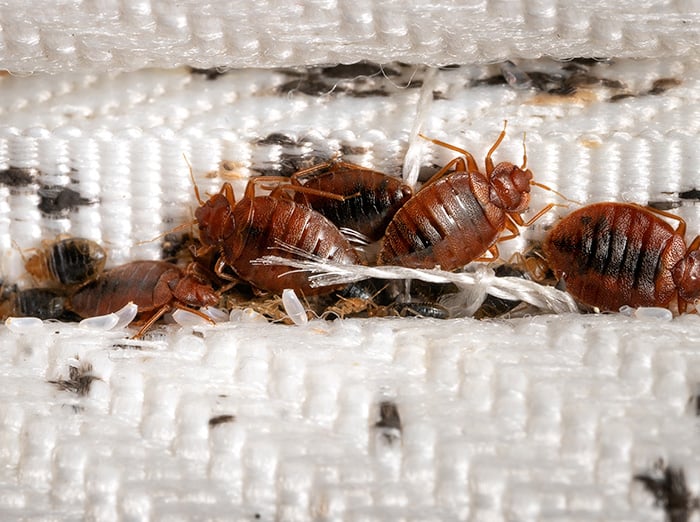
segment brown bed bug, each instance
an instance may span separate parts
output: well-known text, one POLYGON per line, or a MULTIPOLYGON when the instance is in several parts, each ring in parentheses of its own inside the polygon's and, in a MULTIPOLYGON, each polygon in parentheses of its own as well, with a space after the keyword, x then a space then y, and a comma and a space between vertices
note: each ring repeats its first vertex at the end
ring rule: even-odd
POLYGON ((486 174, 481 173, 473 156, 466 151, 437 140, 428 140, 457 152, 463 155, 452 160, 428 180, 424 186, 398 210, 386 231, 378 258, 378 265, 394 264, 414 268, 440 268, 448 271, 461 267, 474 260, 492 260, 498 257, 497 242, 513 238, 520 234, 517 226, 528 226, 555 205, 549 204, 528 221, 524 221, 521 215, 529 206, 531 185, 549 188, 534 182, 532 172, 526 168, 528 155, 524 152, 522 167, 518 167, 506 161, 494 165, 491 157, 506 135, 505 127, 485 158, 486 174), (491 258, 483 257, 488 252, 491 258))
POLYGON ((204 249, 217 249, 220 255, 214 271, 221 277, 226 277, 225 268, 229 265, 239 278, 262 290, 279 293, 288 288, 307 295, 329 293, 338 288, 332 286, 312 287, 308 278, 308 274, 283 265, 266 266, 252 263, 256 259, 271 255, 287 258, 311 257, 346 264, 360 264, 360 256, 335 225, 319 213, 290 199, 271 195, 255 196, 256 183, 269 183, 271 178, 253 178, 247 184, 243 198, 237 204, 232 186, 225 182, 220 191, 206 201, 202 201, 195 183, 195 194, 201 206, 194 212, 199 229, 199 237, 204 249))
POLYGON ((684 312, 688 304, 694 303, 700 296, 700 236, 696 237, 687 248, 684 239, 686 224, 682 219, 670 213, 633 204, 608 202, 589 205, 578 209, 561 220, 549 233, 543 246, 544 252, 550 266, 565 281, 567 291, 582 303, 606 311, 617 311, 623 305, 635 307, 668 307, 676 298, 679 312, 684 312), (678 221, 675 229, 661 217, 678 221))
POLYGON ((131 301, 138 306, 138 311, 145 322, 134 338, 140 337, 164 314, 174 308, 187 310, 211 322, 210 318, 195 308, 216 305, 219 300, 218 293, 198 274, 196 265, 191 264, 184 270, 177 266, 163 261, 147 261, 131 262, 114 268, 103 273, 96 279, 79 288, 69 299, 68 308, 83 318, 105 315, 119 310, 131 301))
POLYGON ((294 201, 309 206, 323 215, 341 229, 350 229, 359 233, 371 241, 377 241, 382 237, 386 228, 397 211, 413 194, 412 188, 400 179, 380 172, 342 161, 331 161, 296 172, 291 177, 292 183, 317 190, 319 194, 297 191, 294 201), (324 196, 323 193, 337 194, 345 197, 341 200, 324 196))
POLYGON ((93 279, 103 271, 106 263, 106 252, 101 246, 92 240, 81 238, 65 238, 49 244, 27 259, 25 266, 27 271, 36 281, 53 283, 66 286, 81 284, 93 279))

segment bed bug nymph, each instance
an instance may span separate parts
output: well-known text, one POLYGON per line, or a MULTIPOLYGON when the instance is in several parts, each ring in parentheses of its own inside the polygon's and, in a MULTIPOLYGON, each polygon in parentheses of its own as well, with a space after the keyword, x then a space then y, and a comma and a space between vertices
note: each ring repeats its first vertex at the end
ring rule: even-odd
POLYGON ((582 303, 607 311, 617 311, 621 306, 644 307, 648 306, 667 307, 676 298, 679 312, 683 312, 700 297, 700 236, 696 237, 687 248, 684 239, 686 224, 681 218, 663 211, 625 203, 597 203, 580 208, 562 219, 549 233, 544 244, 544 252, 549 264, 558 276, 564 279, 567 291, 582 303), (678 225, 675 229, 661 217, 677 221, 678 225))
POLYGON ((396 214, 387 228, 377 264, 392 264, 415 268, 428 268, 439 267, 444 270, 453 270, 475 260, 492 260, 498 257, 497 243, 519 236, 518 226, 529 226, 555 205, 548 204, 527 222, 520 216, 529 206, 531 184, 549 189, 533 181, 533 174, 527 167, 527 155, 524 149, 522 166, 518 167, 506 161, 494 165, 491 157, 506 135, 505 127, 487 154, 485 161, 486 173, 481 173, 473 156, 467 151, 437 140, 428 140, 463 155, 452 160, 434 175, 396 214), (490 258, 482 257, 486 252, 490 254, 490 258), (510 233, 503 235, 504 229, 510 233))

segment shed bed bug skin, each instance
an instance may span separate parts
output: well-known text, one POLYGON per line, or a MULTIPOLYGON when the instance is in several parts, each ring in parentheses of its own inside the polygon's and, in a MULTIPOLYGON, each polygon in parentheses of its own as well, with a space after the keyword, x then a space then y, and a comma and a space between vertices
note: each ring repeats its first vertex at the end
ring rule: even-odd
POLYGON ((444 270, 454 270, 482 257, 488 251, 493 259, 498 257, 497 241, 503 241, 519 235, 518 226, 528 226, 551 208, 553 204, 547 205, 526 223, 520 214, 529 207, 531 185, 543 186, 534 182, 532 172, 526 168, 527 156, 525 152, 521 168, 505 161, 494 166, 491 157, 506 135, 505 127, 485 158, 486 174, 481 173, 473 156, 466 151, 437 140, 429 140, 464 155, 452 160, 432 177, 396 214, 387 228, 378 258, 378 265, 394 264, 414 268, 433 268, 438 266, 444 270), (511 234, 502 235, 505 229, 511 234))
POLYGON ((191 265, 185 270, 164 261, 135 261, 114 268, 104 273, 95 280, 79 288, 70 298, 69 309, 84 318, 105 315, 118 311, 130 302, 135 303, 138 307, 139 314, 146 314, 146 322, 134 338, 140 337, 164 314, 174 308, 186 309, 212 323, 210 318, 195 308, 218 304, 218 294, 196 274, 196 267, 191 265))
POLYGON ((42 282, 51 282, 63 285, 72 285, 81 284, 95 278, 104 269, 106 262, 106 252, 102 247, 93 241, 81 238, 67 238, 53 243, 29 258, 25 263, 25 267, 35 280, 42 282))
POLYGON ((70 318, 71 314, 66 310, 66 303, 67 299, 65 294, 57 289, 43 288, 31 288, 29 289, 12 291, 6 297, 7 301, 0 306, 0 314, 4 317, 35 317, 42 320, 55 319, 63 319, 70 318))
POLYGON ((395 312, 397 316, 404 317, 430 318, 437 319, 450 319, 450 313, 447 308, 437 303, 412 301, 408 301, 406 302, 397 302, 387 307, 388 310, 395 312))
POLYGON ((684 312, 687 306, 700 298, 700 235, 687 248, 684 240, 685 222, 676 216, 662 211, 624 203, 596 203, 579 209, 562 219, 550 232, 544 244, 544 253, 552 269, 565 281, 567 291, 581 302, 605 311, 618 311, 623 304, 635 307, 668 307, 676 297, 679 312, 684 312), (675 229, 660 217, 676 220, 679 224, 675 229))
POLYGON ((321 213, 338 227, 351 229, 365 236, 372 241, 379 240, 396 212, 413 194, 412 188, 404 183, 398 178, 391 176, 347 162, 331 161, 296 172, 291 178, 292 182, 323 192, 346 196, 341 200, 304 192, 296 192, 295 201, 308 206, 321 213))
POLYGON ((200 204, 195 214, 199 229, 200 240, 205 248, 217 249, 221 255, 215 270, 217 275, 224 276, 224 268, 229 265, 239 278, 260 289, 279 294, 285 289, 289 288, 306 295, 329 293, 338 287, 311 287, 307 273, 295 271, 287 266, 267 266, 251 263, 264 256, 275 255, 286 258, 297 257, 290 249, 319 258, 345 264, 359 264, 360 257, 336 226, 318 212, 286 198, 271 196, 255 196, 255 184, 259 182, 270 182, 269 178, 253 178, 247 185, 243 199, 236 203, 232 186, 228 183, 224 184, 219 192, 203 202, 195 184, 195 193, 200 204))

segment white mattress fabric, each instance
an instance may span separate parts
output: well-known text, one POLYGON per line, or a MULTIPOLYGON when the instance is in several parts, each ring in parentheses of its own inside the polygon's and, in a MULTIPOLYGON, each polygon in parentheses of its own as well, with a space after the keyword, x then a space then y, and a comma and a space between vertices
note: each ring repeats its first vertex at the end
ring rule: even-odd
POLYGON ((383 63, 394 61, 435 65, 485 63, 520 58, 595 56, 603 57, 656 58, 696 55, 700 43, 698 0, 680 0, 673 2, 621 0, 615 2, 562 0, 440 0, 428 3, 418 0, 395 0, 376 2, 365 0, 308 0, 291 3, 278 0, 249 1, 193 0, 168 1, 146 0, 63 0, 49 3, 8 0, 0 5, 1 23, 0 60, 5 68, 19 74, 38 72, 133 70, 146 67, 170 68, 179 66, 252 68, 347 63, 368 60, 383 63))
MULTIPOLYGON (((517 296, 536 305, 531 316, 478 321, 468 317, 444 321, 410 318, 315 320, 301 326, 270 324, 246 310, 215 326, 158 326, 142 340, 129 340, 132 330, 73 324, 12 322, 0 328, 0 520, 551 520, 685 520, 695 515, 700 485, 696 395, 700 378, 697 314, 673 318, 647 311, 600 315, 572 313, 565 293, 527 288, 517 296)), ((418 132, 470 150, 480 163, 507 121, 507 136, 493 159, 521 162, 524 141, 534 178, 577 202, 629 201, 669 208, 688 222, 688 241, 698 232, 700 89, 697 1, 573 5, 567 2, 382 3, 60 2, 50 6, 13 1, 0 6, 0 66, 12 72, 0 77, 0 268, 4 285, 32 285, 23 267, 29 252, 61 234, 94 239, 106 247, 109 267, 137 259, 159 259, 168 246, 161 235, 192 223, 196 205, 188 161, 201 191, 214 194, 225 180, 233 182, 239 196, 250 175, 290 173, 301 166, 336 157, 408 179, 424 179, 455 155, 420 138, 418 132), (203 71, 184 66, 221 68, 203 71)), ((541 239, 556 220, 579 205, 534 187, 531 209, 560 204, 517 238, 499 245, 503 259, 541 239)), ((468 296, 523 290, 516 281, 495 282, 489 269, 478 265, 468 296)))

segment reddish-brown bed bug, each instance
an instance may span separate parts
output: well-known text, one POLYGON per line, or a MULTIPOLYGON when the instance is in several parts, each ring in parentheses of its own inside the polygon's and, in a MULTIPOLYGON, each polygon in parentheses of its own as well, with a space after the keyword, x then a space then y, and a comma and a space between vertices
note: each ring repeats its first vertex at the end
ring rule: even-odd
POLYGON ((505 127, 485 158, 486 174, 481 173, 473 156, 466 151, 437 140, 429 140, 463 155, 455 158, 439 171, 409 200, 399 210, 387 228, 378 258, 378 265, 393 264, 415 268, 431 268, 439 266, 442 270, 452 270, 479 259, 488 251, 493 259, 499 257, 496 242, 513 238, 519 234, 518 226, 528 226, 551 208, 553 204, 547 205, 526 223, 520 214, 529 206, 531 185, 549 188, 534 182, 532 173, 527 167, 527 155, 525 151, 521 168, 505 161, 494 166, 491 157, 506 135, 505 127), (506 229, 509 235, 502 235, 506 229))
POLYGON ((220 257, 215 270, 218 275, 225 277, 225 267, 230 266, 239 278, 262 290, 279 293, 288 288, 309 295, 333 292, 337 287, 311 287, 307 274, 282 265, 268 266, 251 263, 264 256, 275 255, 284 258, 295 258, 300 254, 344 264, 356 264, 361 261, 357 252, 334 224, 318 212, 284 197, 266 196, 255 196, 255 183, 269 183, 271 178, 253 178, 247 184, 243 199, 237 204, 232 186, 225 182, 220 191, 203 202, 195 184, 195 194, 200 205, 195 214, 199 229, 200 240, 205 249, 212 248, 219 251, 220 257))
POLYGON ((680 313, 700 297, 700 235, 687 248, 684 239, 686 224, 681 218, 662 211, 624 203, 597 203, 580 208, 562 219, 549 233, 543 247, 548 262, 557 275, 564 279, 567 291, 582 303, 607 311, 617 311, 623 305, 638 307, 650 306, 667 307, 676 297, 680 313), (676 220, 679 224, 675 229, 660 217, 676 220))
POLYGON ((25 267, 35 280, 42 282, 51 282, 67 286, 81 284, 93 279, 103 271, 106 263, 106 254, 104 249, 93 241, 81 238, 66 238, 52 243, 30 257, 25 263, 25 267))
POLYGON ((164 314, 174 308, 184 309, 211 321, 209 317, 194 307, 212 306, 218 303, 219 297, 209 284, 199 276, 195 265, 190 265, 184 270, 175 265, 162 261, 135 261, 114 268, 103 273, 96 279, 79 288, 70 298, 68 308, 83 318, 104 315, 115 312, 131 302, 137 305, 139 314, 143 314, 144 324, 135 337, 140 337, 164 314))
POLYGON ((312 188, 321 193, 339 194, 346 197, 340 200, 328 197, 324 195, 298 191, 295 196, 295 202, 309 206, 322 214, 337 226, 358 232, 372 241, 379 240, 396 212, 413 194, 412 188, 401 181, 401 179, 350 163, 339 161, 331 161, 296 172, 291 177, 292 183, 301 184, 305 187, 312 188))

